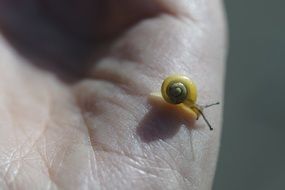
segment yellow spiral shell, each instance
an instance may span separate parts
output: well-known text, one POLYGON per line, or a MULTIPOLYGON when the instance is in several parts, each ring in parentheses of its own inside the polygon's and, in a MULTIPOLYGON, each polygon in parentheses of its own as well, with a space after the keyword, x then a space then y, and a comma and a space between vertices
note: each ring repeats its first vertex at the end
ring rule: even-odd
POLYGON ((192 106, 190 105, 195 105, 197 98, 197 90, 196 86, 193 82, 192 80, 185 76, 181 75, 174 75, 167 77, 163 82, 163 83, 161 87, 161 93, 165 101, 172 104, 178 104, 182 103, 192 106))
POLYGON ((175 109, 179 114, 187 117, 188 118, 194 118, 198 120, 201 115, 211 130, 213 129, 203 112, 203 109, 219 104, 219 102, 212 104, 202 106, 196 103, 197 99, 197 90, 196 86, 192 80, 185 76, 181 75, 173 75, 166 78, 163 82, 161 88, 161 93, 157 92, 150 93, 149 99, 153 104, 157 105, 158 102, 160 106, 167 101, 168 109, 175 109))

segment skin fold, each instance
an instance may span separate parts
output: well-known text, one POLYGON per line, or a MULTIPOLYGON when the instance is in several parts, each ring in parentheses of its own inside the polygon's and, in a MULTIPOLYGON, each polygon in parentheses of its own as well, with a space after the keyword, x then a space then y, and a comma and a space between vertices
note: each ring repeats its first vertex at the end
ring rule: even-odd
POLYGON ((211 189, 215 171, 219 145, 222 120, 222 105, 205 110, 205 114, 215 130, 210 131, 203 120, 190 121, 168 107, 151 105, 148 99, 148 95, 159 90, 164 78, 173 74, 183 74, 190 77, 196 83, 198 90, 198 103, 205 104, 223 100, 224 65, 226 50, 226 31, 222 3, 218 0, 176 0, 137 1, 124 0, 118 5, 117 1, 110 0, 104 5, 95 1, 74 1, 65 9, 59 9, 64 1, 46 1, 26 0, 25 4, 38 6, 20 6, 18 1, 0 0, 0 29, 2 33, 0 40, 0 189, 19 189, 23 190, 40 189, 94 189, 98 190, 121 189, 163 189, 167 190, 178 189, 204 190, 211 189), (30 16, 38 11, 47 13, 36 17, 30 16), (92 6, 102 11, 97 14, 92 12, 92 6), (77 21, 76 17, 85 21, 77 21))

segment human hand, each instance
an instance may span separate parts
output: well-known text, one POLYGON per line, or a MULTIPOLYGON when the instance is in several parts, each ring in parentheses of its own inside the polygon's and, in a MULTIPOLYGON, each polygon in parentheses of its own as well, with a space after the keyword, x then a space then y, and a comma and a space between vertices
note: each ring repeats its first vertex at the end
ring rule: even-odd
MULTIPOLYGON (((109 0, 110 4, 98 3, 95 7, 101 6, 105 16, 101 17, 92 12, 93 1, 86 0, 60 10, 55 9, 62 1, 58 1, 54 4, 50 2, 48 12, 59 13, 64 10, 71 10, 64 13, 57 23, 44 21, 45 15, 39 18, 27 16, 25 11, 12 14, 13 10, 24 9, 6 0, 0 0, 0 25, 4 35, 0 39, 0 183, 1 189, 163 189, 210 189, 214 175, 218 151, 222 109, 219 106, 205 112, 215 129, 211 132, 202 120, 198 120, 195 125, 190 125, 169 110, 164 110, 151 106, 147 100, 149 93, 160 90, 161 83, 166 76, 177 73, 186 75, 196 82, 198 89, 198 102, 204 104, 223 100, 223 83, 225 47, 225 32, 222 7, 220 0, 206 1, 167 0, 155 1, 135 1, 125 0, 119 3, 109 0), (87 20, 83 23, 73 18, 74 14, 87 20), (24 23, 12 22, 12 18, 23 19, 24 23), (21 55, 11 48, 6 39, 19 51, 21 55), (75 12, 85 2, 84 11, 75 12), (59 24, 69 29, 61 31, 59 24)), ((30 4, 41 2, 29 0, 30 4)))

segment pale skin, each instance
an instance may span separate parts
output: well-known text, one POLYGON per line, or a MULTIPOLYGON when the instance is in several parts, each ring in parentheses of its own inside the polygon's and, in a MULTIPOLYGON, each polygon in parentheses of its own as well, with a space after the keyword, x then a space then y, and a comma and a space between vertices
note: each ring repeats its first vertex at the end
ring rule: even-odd
MULTIPOLYGON (((34 60, 26 58, 24 53, 18 53, 4 34, 0 39, 0 189, 19 189, 23 190, 38 189, 96 189, 100 190, 119 189, 125 190, 132 189, 181 189, 202 190, 211 189, 215 172, 218 153, 222 120, 224 66, 226 50, 226 33, 222 2, 215 0, 192 1, 186 0, 158 0, 156 1, 145 1, 146 4, 155 2, 160 10, 159 14, 146 18, 142 17, 131 26, 122 24, 132 17, 127 16, 118 21, 112 30, 125 30, 116 38, 109 39, 107 53, 99 59, 94 60, 88 69, 88 73, 71 83, 67 83, 63 78, 51 70, 45 70, 37 65, 34 60), (148 95, 159 90, 164 78, 172 74, 183 74, 195 81, 198 89, 198 103, 205 104, 221 101, 222 105, 210 108, 204 112, 214 128, 211 132, 202 118, 197 121, 190 121, 180 116, 170 108, 149 103, 148 95)), ((148 9, 147 5, 141 8, 148 9)), ((122 6, 128 6, 127 2, 122 6)))

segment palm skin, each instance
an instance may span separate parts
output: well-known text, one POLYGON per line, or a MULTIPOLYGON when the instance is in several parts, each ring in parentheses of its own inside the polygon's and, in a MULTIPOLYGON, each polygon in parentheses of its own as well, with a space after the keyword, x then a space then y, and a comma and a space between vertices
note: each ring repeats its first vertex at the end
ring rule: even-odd
MULTIPOLYGON (((97 56, 98 48, 93 49, 94 61, 89 62, 84 73, 71 83, 62 79, 61 72, 43 69, 37 61, 24 53, 20 54, 12 48, 9 42, 13 42, 7 33, 0 38, 0 163, 0 185, 1 189, 106 189, 191 189, 196 190, 211 189, 217 158, 221 125, 222 107, 209 108, 205 113, 214 127, 214 131, 209 131, 205 123, 201 120, 191 123, 182 118, 171 110, 164 109, 150 105, 148 98, 149 93, 159 91, 161 83, 166 76, 177 73, 187 75, 195 81, 198 87, 198 102, 202 104, 211 103, 223 99, 223 79, 225 50, 225 32, 222 7, 220 1, 189 1, 183 0, 175 1, 161 0, 147 3, 157 3, 159 14, 143 14, 129 23, 129 17, 125 17, 112 29, 118 36, 107 35, 103 37, 108 45, 103 56, 97 56)), ((74 71, 69 74, 62 74, 72 78, 74 71)), ((44 64, 52 64, 52 57, 44 64)), ((144 5, 142 9, 148 9, 150 5, 144 5)), ((129 1, 125 1, 124 7, 128 5, 129 1)), ((75 67, 80 70, 80 64, 75 67)))

